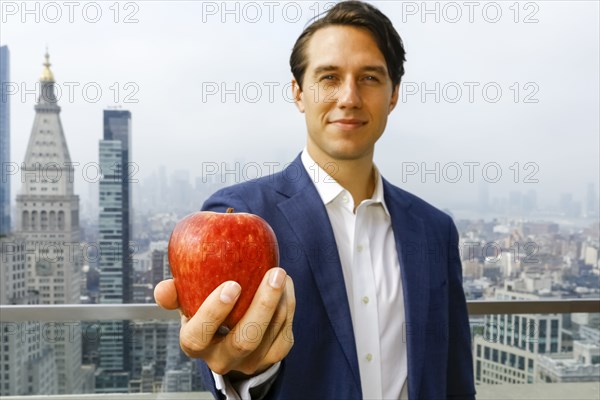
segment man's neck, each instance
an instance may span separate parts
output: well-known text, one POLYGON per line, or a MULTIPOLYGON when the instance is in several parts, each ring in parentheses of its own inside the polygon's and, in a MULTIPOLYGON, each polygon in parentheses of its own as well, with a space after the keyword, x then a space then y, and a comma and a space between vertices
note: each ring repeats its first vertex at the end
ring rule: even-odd
POLYGON ((353 198, 355 209, 363 200, 371 198, 375 189, 375 171, 372 159, 372 154, 363 158, 347 160, 342 160, 332 159, 325 154, 319 151, 315 151, 308 147, 307 150, 315 162, 344 188, 350 192, 353 198))

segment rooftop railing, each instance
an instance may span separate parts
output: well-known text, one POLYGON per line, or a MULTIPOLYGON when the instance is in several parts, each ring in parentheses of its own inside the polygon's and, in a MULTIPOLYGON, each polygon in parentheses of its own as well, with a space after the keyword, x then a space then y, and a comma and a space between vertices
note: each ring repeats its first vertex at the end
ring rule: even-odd
MULTIPOLYGON (((165 310, 154 304, 65 304, 61 305, 0 305, 0 322, 20 322, 29 321, 50 322, 128 320, 177 320, 181 317, 178 312, 165 310)), ((600 380, 594 382, 572 383, 562 383, 508 384, 498 385, 484 384, 476 386, 478 399, 508 399, 536 398, 550 400, 569 398, 575 393, 577 399, 587 400, 596 399, 600 389, 600 380)), ((496 314, 560 314, 583 313, 600 313, 600 299, 553 299, 553 300, 517 301, 467 301, 470 316, 496 314)), ((161 399, 186 400, 191 398, 198 399, 212 399, 209 392, 162 393, 100 394, 9 396, 2 398, 8 400, 56 400, 60 399, 103 400, 113 400, 126 398, 130 400, 148 400, 161 399)))
MULTIPOLYGON (((161 320, 180 319, 179 312, 165 310, 154 304, 68 304, 54 305, 0 305, 0 322, 38 321, 43 322, 78 321, 127 320, 161 320)), ((467 301, 469 315, 508 314, 600 313, 600 299, 563 299, 559 300, 511 301, 467 301)))

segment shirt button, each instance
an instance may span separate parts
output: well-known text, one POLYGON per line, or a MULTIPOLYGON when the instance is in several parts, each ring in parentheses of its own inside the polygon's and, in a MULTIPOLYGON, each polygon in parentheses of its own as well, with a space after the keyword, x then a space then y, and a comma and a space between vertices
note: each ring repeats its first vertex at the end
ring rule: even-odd
POLYGON ((366 360, 369 362, 371 362, 373 357, 371 353, 367 353, 366 356, 366 360))
POLYGON ((348 203, 349 200, 347 196, 343 196, 342 199, 342 200, 344 203, 348 203))
POLYGON ((362 296, 362 301, 365 305, 366 304, 369 302, 369 297, 365 296, 363 298, 362 296))
POLYGON ((361 251, 362 253, 363 247, 362 245, 358 245, 357 247, 357 251, 360 253, 361 251))

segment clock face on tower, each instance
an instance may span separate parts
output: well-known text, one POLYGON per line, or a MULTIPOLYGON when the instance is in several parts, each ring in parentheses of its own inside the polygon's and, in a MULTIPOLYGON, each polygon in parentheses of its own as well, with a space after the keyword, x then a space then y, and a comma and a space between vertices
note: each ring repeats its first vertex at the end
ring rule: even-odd
POLYGON ((40 260, 36 262, 36 274, 39 276, 48 276, 52 275, 52 265, 49 261, 45 260, 40 260))

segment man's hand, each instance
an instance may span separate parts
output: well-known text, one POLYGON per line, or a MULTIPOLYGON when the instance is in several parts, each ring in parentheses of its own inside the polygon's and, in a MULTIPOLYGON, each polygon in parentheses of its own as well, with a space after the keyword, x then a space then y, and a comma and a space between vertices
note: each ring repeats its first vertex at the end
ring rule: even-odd
MULTIPOLYGON (((209 295, 192 318, 188 318, 181 314, 180 346, 189 357, 203 359, 211 370, 222 375, 237 371, 247 375, 257 375, 284 358, 289 352, 293 344, 292 324, 295 307, 295 296, 293 282, 282 268, 271 268, 265 275, 246 313, 234 328, 225 335, 218 333, 221 325, 232 309, 240 293, 240 285, 233 281, 224 282, 209 295)), ((160 307, 172 310, 179 308, 174 281, 170 279, 158 283, 154 291, 155 300, 160 307)))

